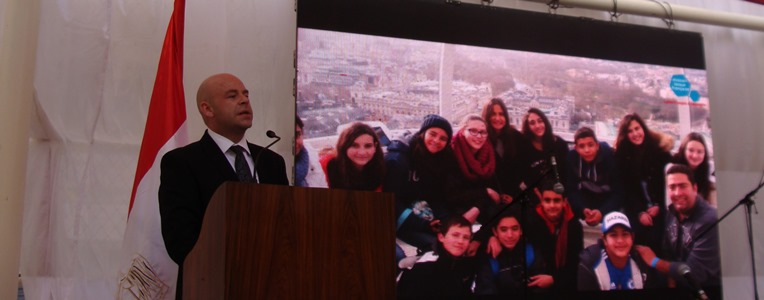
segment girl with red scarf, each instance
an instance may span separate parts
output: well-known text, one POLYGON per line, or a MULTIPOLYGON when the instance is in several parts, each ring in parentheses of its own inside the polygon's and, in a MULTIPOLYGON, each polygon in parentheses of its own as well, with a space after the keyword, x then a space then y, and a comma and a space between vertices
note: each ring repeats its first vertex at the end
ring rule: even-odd
MULTIPOLYGON (((472 222, 477 221, 484 225, 498 210, 500 205, 507 201, 502 199, 498 181, 495 175, 496 164, 493 147, 488 139, 488 133, 486 123, 480 116, 472 114, 465 117, 461 124, 460 128, 453 138, 452 145, 459 171, 450 178, 448 186, 451 190, 447 200, 453 214, 463 214, 472 222)), ((472 242, 467 255, 474 255, 480 242, 472 242)), ((482 241, 488 238, 491 232, 484 231, 486 236, 476 236, 477 240, 482 241)))

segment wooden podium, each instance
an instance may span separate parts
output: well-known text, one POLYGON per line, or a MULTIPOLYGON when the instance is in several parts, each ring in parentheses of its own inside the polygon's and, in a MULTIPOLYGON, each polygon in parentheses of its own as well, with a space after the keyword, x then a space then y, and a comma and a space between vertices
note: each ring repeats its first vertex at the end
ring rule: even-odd
POLYGON ((228 182, 219 187, 208 205, 198 241, 184 262, 183 283, 183 299, 395 299, 395 271, 394 254, 395 230, 393 194, 381 193, 228 182))

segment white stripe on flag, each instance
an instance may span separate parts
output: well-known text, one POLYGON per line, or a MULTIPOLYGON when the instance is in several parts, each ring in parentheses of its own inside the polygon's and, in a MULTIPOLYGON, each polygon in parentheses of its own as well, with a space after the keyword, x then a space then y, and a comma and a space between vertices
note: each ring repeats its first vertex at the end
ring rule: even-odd
POLYGON ((140 182, 137 188, 133 207, 128 220, 122 247, 124 261, 130 264, 121 266, 120 277, 120 285, 117 299, 135 299, 135 295, 140 295, 138 299, 174 299, 178 272, 178 266, 171 259, 167 253, 162 236, 158 200, 158 191, 160 183, 160 165, 162 156, 170 150, 184 146, 188 143, 186 122, 184 122, 172 137, 161 147, 153 164, 140 182))

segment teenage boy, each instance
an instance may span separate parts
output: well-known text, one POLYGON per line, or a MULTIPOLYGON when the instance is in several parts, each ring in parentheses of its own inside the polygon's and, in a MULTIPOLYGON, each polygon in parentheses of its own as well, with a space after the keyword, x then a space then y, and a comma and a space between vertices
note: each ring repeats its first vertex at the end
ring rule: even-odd
POLYGON ((541 199, 538 205, 528 215, 528 226, 526 226, 527 237, 531 244, 537 247, 543 258, 547 263, 547 267, 554 278, 553 292, 563 290, 575 290, 577 283, 576 279, 579 254, 583 248, 583 232, 582 225, 576 217, 570 205, 563 195, 555 192, 553 188, 553 182, 545 182, 540 187, 541 199))
POLYGON ((475 273, 475 265, 473 257, 465 257, 472 236, 471 223, 461 215, 445 219, 440 226, 440 232, 437 236, 437 242, 434 251, 427 252, 414 264, 412 268, 403 272, 397 286, 398 298, 407 299, 413 298, 426 299, 441 299, 450 298, 457 299, 468 298, 471 294, 471 287, 474 281, 475 273))
POLYGON ((656 277, 656 273, 644 261, 634 247, 634 234, 628 218, 621 212, 612 212, 605 216, 602 222, 602 238, 594 245, 588 247, 581 253, 578 271, 578 289, 582 291, 593 290, 629 290, 655 287, 661 280, 656 277))
POLYGON ((601 222, 603 215, 620 209, 623 192, 621 179, 616 167, 616 163, 613 149, 607 143, 598 141, 593 130, 587 127, 581 127, 576 132, 574 136, 575 149, 569 152, 568 161, 568 181, 566 185, 568 199, 576 215, 583 219, 590 226, 595 226, 601 222))
POLYGON ((502 214, 492 228, 493 235, 491 239, 497 242, 501 251, 496 257, 489 255, 484 256, 477 274, 474 292, 479 296, 489 295, 512 296, 518 296, 526 292, 530 295, 539 296, 546 295, 549 288, 553 286, 554 280, 553 276, 549 275, 547 264, 538 250, 529 242, 523 244, 523 228, 519 221, 520 211, 519 207, 513 207, 502 214))

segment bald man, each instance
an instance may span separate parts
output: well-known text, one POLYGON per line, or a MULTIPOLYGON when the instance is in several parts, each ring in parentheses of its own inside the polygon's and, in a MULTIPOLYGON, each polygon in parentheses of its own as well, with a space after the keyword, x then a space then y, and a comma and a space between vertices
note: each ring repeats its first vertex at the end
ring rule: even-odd
POLYGON ((244 181, 288 185, 284 158, 274 152, 257 145, 247 142, 244 136, 247 130, 252 126, 253 112, 250 105, 249 92, 239 78, 230 74, 217 74, 208 78, 201 83, 197 93, 197 107, 207 128, 200 140, 169 152, 162 157, 159 196, 159 203, 163 238, 168 254, 180 266, 176 295, 176 299, 181 299, 182 283, 182 268, 185 258, 197 241, 200 231, 204 214, 211 197, 220 184, 226 181, 244 181), (260 154, 257 166, 254 166, 254 159, 260 154))

